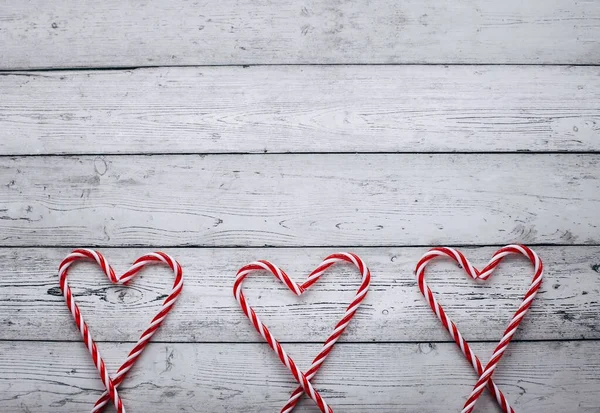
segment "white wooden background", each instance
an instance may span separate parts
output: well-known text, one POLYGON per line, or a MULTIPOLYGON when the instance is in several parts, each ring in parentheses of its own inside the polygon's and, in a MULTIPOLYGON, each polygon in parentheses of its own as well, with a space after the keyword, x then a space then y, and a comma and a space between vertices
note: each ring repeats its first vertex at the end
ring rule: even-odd
MULTIPOLYGON (((340 250, 356 251, 369 263, 374 279, 368 298, 314 383, 337 412, 458 412, 477 377, 419 294, 412 272, 417 259, 432 245, 451 245, 463 248, 476 265, 483 265, 498 246, 514 242, 528 243, 544 258, 547 276, 537 299, 494 377, 518 412, 600 412, 600 4, 599 0, 491 1, 482 0, 282 1, 64 1, 60 2, 0 0, 0 384, 0 412, 88 412, 103 388, 60 294, 57 264, 74 247, 97 247, 121 271, 143 252, 161 249, 177 257, 184 267, 186 287, 176 308, 121 388, 128 412, 277 412, 295 386, 291 377, 244 317, 230 291, 237 268, 253 259, 271 259, 299 281, 328 254, 340 250)), ((248 297, 302 367, 307 367, 358 285, 358 275, 348 267, 337 267, 300 300, 285 291, 270 277, 253 276, 247 283, 248 297)), ((77 299, 112 370, 116 369, 167 290, 172 278, 163 269, 149 268, 129 289, 110 285, 94 266, 82 263, 71 276, 77 299)), ((439 261, 430 270, 431 286, 483 360, 487 359, 529 283, 531 271, 524 259, 506 261, 488 284, 475 286, 451 263, 439 261)), ((477 404, 478 412, 500 412, 487 393, 477 404)), ((297 412, 317 412, 312 402, 303 400, 297 412)))

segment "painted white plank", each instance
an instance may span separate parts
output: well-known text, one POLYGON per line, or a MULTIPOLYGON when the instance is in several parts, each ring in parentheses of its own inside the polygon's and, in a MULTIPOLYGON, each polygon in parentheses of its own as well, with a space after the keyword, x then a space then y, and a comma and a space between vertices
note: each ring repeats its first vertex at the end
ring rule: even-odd
POLYGON ((0 159, 0 200, 0 244, 10 246, 146 245, 253 246, 326 246, 437 245, 444 244, 477 245, 523 243, 596 244, 600 242, 598 223, 600 207, 600 155, 497 154, 415 155, 388 154, 382 155, 324 154, 320 155, 282 155, 21 157, 0 159))
MULTIPOLYGON (((150 344, 138 365, 131 370, 120 391, 128 412, 165 411, 200 412, 278 412, 295 386, 291 375, 265 344, 150 344)), ((421 412, 459 411, 477 378, 471 367, 453 343, 437 344, 358 344, 337 346, 313 382, 336 412, 421 412)), ((549 342, 527 343, 512 343, 494 378, 517 412, 564 411, 576 413, 597 412, 600 401, 599 385, 600 359, 596 342, 549 342)), ((101 383, 83 343, 0 342, 0 409, 7 412, 74 413, 89 410, 101 392, 101 383)), ((123 360, 128 349, 128 344, 101 344, 100 349, 112 370, 123 360)), ((318 351, 319 345, 296 344, 285 346, 301 366, 308 366, 310 360, 318 351)), ((500 412, 487 393, 477 403, 477 412, 500 412)), ((487 360, 491 352, 490 344, 474 344, 474 350, 487 360)), ((313 403, 304 399, 296 412, 318 412, 313 403)))
POLYGON ((596 67, 484 66, 318 66, 288 67, 259 66, 255 67, 157 68, 128 71, 56 72, 25 72, 0 75, 0 154, 173 153, 312 152, 575 151, 600 151, 600 70, 596 67))
POLYGON ((5 69, 28 68, 154 66, 175 65, 318 63, 505 63, 596 64, 600 62, 600 8, 595 0, 555 0, 528 2, 509 0, 498 3, 481 0, 464 0, 447 4, 436 0, 382 1, 375 5, 368 1, 330 3, 326 1, 308 0, 303 2, 232 0, 213 2, 184 1, 173 7, 172 3, 164 0, 140 2, 73 0, 49 4, 41 0, 23 2, 5 0, 0 10, 2 45, 0 49, 0 67, 5 69))
MULTIPOLYGON (((167 249, 168 253, 180 260, 184 269, 185 287, 179 302, 156 337, 159 341, 192 342, 254 342, 262 341, 233 298, 232 289, 236 271, 243 265, 257 259, 267 259, 278 265, 299 282, 329 254, 336 251, 322 248, 295 249, 167 249)), ((381 341, 447 341, 451 340, 419 292, 413 273, 417 261, 427 248, 361 248, 353 250, 366 261, 372 272, 372 285, 368 296, 342 339, 348 342, 381 341)), ((79 336, 58 286, 57 266, 70 250, 65 249, 0 248, 0 340, 79 340, 79 336)), ((517 334, 517 340, 600 339, 600 326, 597 316, 600 311, 600 247, 538 247, 537 251, 544 261, 546 272, 542 288, 531 310, 517 334)), ((324 341, 354 295, 361 278, 352 266, 340 265, 330 271, 308 292, 300 298, 295 297, 271 276, 259 273, 248 278, 243 287, 249 301, 278 338, 285 341, 324 341)), ((428 271, 428 280, 450 316, 460 327, 468 340, 496 340, 500 338, 509 318, 516 309, 531 279, 531 267, 525 259, 514 258, 504 262, 489 282, 475 285, 449 260, 438 260, 428 271)), ((84 315, 98 339, 104 341, 135 341, 172 284, 172 276, 167 270, 148 269, 128 288, 111 285, 98 268, 90 264, 82 264, 72 269, 69 279, 84 315)), ((148 249, 101 249, 117 271, 121 272, 148 249)), ((470 248, 464 250, 476 266, 483 266, 496 248, 470 248)))

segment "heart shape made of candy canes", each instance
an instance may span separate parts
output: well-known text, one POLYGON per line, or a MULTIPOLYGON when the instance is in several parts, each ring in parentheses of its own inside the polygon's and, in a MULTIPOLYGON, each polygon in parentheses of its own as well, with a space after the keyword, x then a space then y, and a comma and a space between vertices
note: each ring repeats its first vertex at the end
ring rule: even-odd
POLYGON ((434 248, 424 254, 418 263, 415 271, 419 288, 421 292, 432 309, 478 374, 479 378, 460 413, 472 413, 476 402, 487 385, 502 409, 506 413, 515 413, 508 403, 504 395, 491 378, 496 368, 523 318, 529 309, 541 285, 543 274, 543 263, 534 251, 523 245, 509 245, 500 249, 495 253, 484 269, 480 271, 471 264, 462 253, 452 248, 442 247, 434 248), (446 314, 442 307, 437 301, 431 290, 425 281, 425 269, 431 260, 440 256, 446 256, 457 262, 464 269, 468 276, 475 280, 488 280, 502 260, 507 256, 513 254, 522 254, 530 260, 534 267, 534 275, 528 290, 495 349, 492 356, 484 368, 478 357, 471 349, 467 341, 463 338, 456 325, 446 314))
POLYGON ((282 270, 268 261, 260 260, 243 266, 237 273, 233 291, 235 297, 243 311, 250 320, 258 332, 272 349, 276 352, 281 361, 290 371, 300 385, 293 393, 281 412, 288 413, 293 410, 304 392, 317 404, 322 413, 333 413, 332 408, 326 403, 317 390, 315 390, 310 381, 315 376, 334 346, 349 324, 366 295, 370 284, 370 272, 363 260, 355 254, 349 253, 337 253, 328 256, 315 270, 311 272, 306 281, 300 285, 295 282, 282 270), (267 327, 258 317, 246 300, 242 291, 242 281, 251 273, 257 271, 268 271, 281 281, 296 295, 300 296, 319 280, 325 271, 333 265, 341 262, 346 262, 355 265, 362 275, 362 280, 354 298, 347 308, 344 315, 336 325, 333 331, 324 343, 322 349, 314 359, 309 369, 304 373, 299 369, 294 361, 285 351, 279 341, 274 338, 267 327))
POLYGON ((117 389, 124 379, 127 373, 139 358, 151 338, 161 325, 182 291, 183 284, 182 269, 179 263, 168 255, 162 252, 156 252, 145 255, 137 259, 133 264, 130 269, 120 276, 117 276, 107 260, 99 252, 87 249, 76 249, 61 262, 59 270, 60 287, 65 297, 66 303, 82 336, 84 342, 90 353, 106 389, 94 406, 92 413, 102 411, 107 403, 112 400, 118 413, 125 413, 126 411, 117 389), (139 339, 113 377, 110 377, 104 361, 92 337, 90 330, 74 300, 72 292, 67 282, 67 277, 70 266, 75 262, 81 260, 91 260, 96 262, 113 284, 125 285, 135 277, 143 267, 150 264, 161 263, 168 265, 175 275, 174 284, 169 294, 165 299, 159 311, 152 319, 148 328, 144 330, 139 339))

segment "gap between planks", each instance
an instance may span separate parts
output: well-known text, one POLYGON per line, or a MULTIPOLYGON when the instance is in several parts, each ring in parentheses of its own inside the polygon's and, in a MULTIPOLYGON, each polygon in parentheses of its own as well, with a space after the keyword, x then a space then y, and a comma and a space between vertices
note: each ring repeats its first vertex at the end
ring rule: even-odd
POLYGON ((171 65, 127 66, 108 66, 98 67, 88 66, 75 67, 36 68, 22 69, 0 68, 0 76, 19 75, 27 75, 27 73, 77 72, 96 71, 100 72, 105 71, 131 71, 151 69, 222 68, 230 68, 277 67, 351 67, 355 66, 359 67, 398 66, 415 66, 434 67, 439 66, 447 68, 451 66, 462 67, 562 67, 570 68, 585 67, 595 68, 600 67, 600 63, 459 63, 429 63, 425 62, 421 63, 355 63, 349 62, 347 63, 269 63, 237 64, 233 63, 227 64, 199 64, 179 65, 175 64, 171 65))
POLYGON ((136 156, 258 156, 291 155, 306 155, 310 156, 327 155, 593 155, 600 154, 600 150, 592 149, 588 150, 575 151, 557 150, 539 150, 531 151, 527 150, 505 151, 475 151, 471 152, 463 151, 421 151, 417 152, 381 151, 364 151, 342 152, 329 151, 325 152, 274 151, 256 152, 147 152, 125 153, 119 152, 111 153, 97 152, 99 153, 89 152, 48 153, 41 154, 37 153, 0 154, 0 158, 65 157, 77 156, 88 157, 99 157, 108 156, 113 157, 136 156))
MULTIPOLYGON (((385 344, 395 345, 416 344, 439 344, 456 343, 451 339, 446 340, 401 341, 338 341, 335 346, 354 345, 362 345, 385 344)), ((248 345, 253 345, 268 344, 263 341, 207 341, 174 341, 156 340, 152 339, 150 342, 156 344, 191 344, 204 345, 208 344, 215 345, 221 344, 248 345)), ((517 339, 511 340, 511 343, 545 343, 568 342, 589 342, 600 341, 600 338, 579 338, 557 339, 543 339, 539 340, 533 339, 517 339)), ((0 342, 9 343, 71 343, 78 342, 78 340, 31 339, 8 339, 0 338, 0 342)), ((324 341, 304 341, 278 340, 281 344, 300 345, 322 345, 324 341)), ((94 339, 94 342, 99 343, 118 344, 135 343, 138 341, 132 340, 98 340, 94 339)), ((468 340, 468 344, 482 343, 480 344, 498 343, 499 340, 476 340, 468 340)))

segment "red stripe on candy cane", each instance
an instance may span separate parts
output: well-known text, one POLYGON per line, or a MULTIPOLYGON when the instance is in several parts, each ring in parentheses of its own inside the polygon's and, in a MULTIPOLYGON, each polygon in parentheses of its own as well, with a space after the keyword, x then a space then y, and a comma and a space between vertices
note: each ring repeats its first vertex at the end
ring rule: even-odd
POLYGON ((442 247, 434 248, 424 254, 418 263, 415 271, 419 288, 428 303, 433 310, 479 376, 478 380, 467 400, 461 413, 472 413, 476 402, 486 387, 488 387, 505 413, 515 413, 514 409, 510 406, 506 398, 492 379, 493 374, 524 316, 529 309, 541 285, 543 274, 543 263, 534 251, 523 245, 508 245, 497 251, 484 269, 480 271, 473 266, 461 252, 452 248, 442 247), (473 280, 486 280, 490 278, 496 268, 505 257, 514 254, 522 254, 530 260, 534 268, 534 274, 531 284, 522 302, 512 318, 493 354, 485 368, 462 336, 454 322, 449 318, 425 281, 425 270, 430 261, 437 257, 446 256, 457 262, 473 280))
POLYGON ((129 270, 118 278, 113 269, 103 255, 96 251, 87 249, 76 249, 63 260, 59 267, 59 273, 60 287, 65 297, 66 303, 82 336, 84 342, 90 353, 106 389, 94 406, 92 413, 101 412, 111 399, 118 413, 125 413, 126 411, 117 389, 124 379, 127 373, 138 359, 153 335, 158 330, 175 303, 183 288, 182 268, 178 262, 168 255, 162 252, 151 253, 138 258, 129 270), (79 309, 73 298, 72 292, 67 282, 67 275, 72 264, 81 260, 91 260, 96 262, 112 283, 124 285, 130 281, 147 265, 159 263, 169 266, 175 275, 174 284, 168 296, 163 302, 161 308, 151 321, 149 326, 141 335, 138 341, 128 355, 126 360, 119 368, 115 376, 111 378, 104 362, 79 309))
POLYGON ((370 272, 363 260, 355 254, 347 253, 338 253, 329 256, 310 274, 305 282, 300 285, 293 281, 286 273, 270 262, 262 260, 251 263, 243 267, 238 271, 234 285, 233 292, 235 297, 243 311, 250 320, 257 331, 275 352, 283 363, 290 371, 300 385, 293 393, 281 412, 288 413, 292 411, 298 402, 302 394, 306 393, 317 405, 322 413, 333 413, 332 409, 324 400, 317 390, 315 390, 310 381, 316 374, 349 324, 366 295, 370 284, 370 272), (302 294, 318 281, 325 271, 335 264, 342 262, 350 263, 357 267, 362 276, 362 281, 353 300, 347 308, 343 317, 336 325, 334 330, 326 340, 321 351, 315 357, 309 370, 305 373, 300 370, 292 359, 287 354, 280 343, 273 337, 266 325, 262 323, 252 308, 247 302, 242 291, 242 283, 246 276, 255 271, 267 271, 271 273, 298 296, 302 294))

